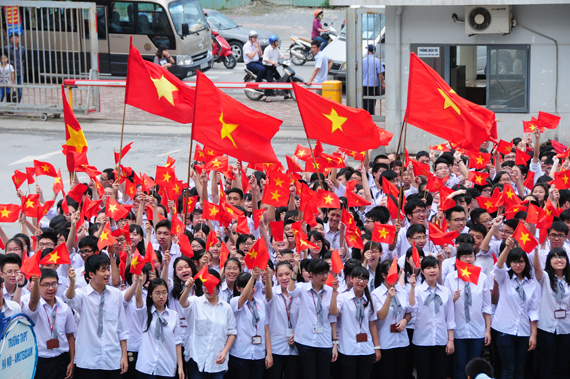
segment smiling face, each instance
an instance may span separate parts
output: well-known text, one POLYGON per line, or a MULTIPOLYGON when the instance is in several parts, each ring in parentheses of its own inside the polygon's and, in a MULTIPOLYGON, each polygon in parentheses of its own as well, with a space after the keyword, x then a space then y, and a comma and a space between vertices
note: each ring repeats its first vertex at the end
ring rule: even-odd
POLYGON ((52 301, 55 297, 57 293, 58 289, 58 282, 57 278, 53 277, 47 277, 49 278, 44 278, 39 282, 40 288, 40 294, 42 298, 46 301, 52 301))
POLYGON ((554 270, 564 270, 568 264, 567 257, 565 254, 553 254, 553 255, 550 260, 551 266, 552 266, 554 270))
POLYGON ((98 286, 104 286, 108 285, 111 274, 110 268, 109 264, 98 269, 95 273, 91 272, 89 274, 90 279, 92 284, 98 286))
POLYGON ((233 261, 229 261, 226 266, 225 269, 225 276, 227 281, 234 282, 240 272, 240 267, 239 267, 237 262, 233 261))
POLYGON ((187 262, 183 260, 180 260, 176 265, 175 269, 175 273, 178 278, 184 283, 192 276, 192 272, 191 268, 187 262))
POLYGON ((422 270, 422 274, 426 280, 431 281, 435 281, 437 278, 439 271, 439 270, 438 266, 428 266, 422 270))
POLYGON ((282 265, 278 267, 276 275, 277 279, 279 283, 282 287, 286 287, 290 284, 291 276, 292 272, 291 272, 290 268, 285 265, 282 265))

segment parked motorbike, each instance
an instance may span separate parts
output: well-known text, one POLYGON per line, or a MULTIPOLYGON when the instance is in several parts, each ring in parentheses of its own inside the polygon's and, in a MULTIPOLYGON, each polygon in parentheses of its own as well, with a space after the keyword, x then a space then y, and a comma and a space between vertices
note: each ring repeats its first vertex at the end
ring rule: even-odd
MULTIPOLYGON (((292 35, 290 38, 294 43, 290 45, 289 49, 286 51, 290 53, 291 61, 296 65, 304 65, 308 61, 314 61, 314 56, 311 50, 311 39, 299 37, 292 35)), ((321 33, 321 37, 328 41, 327 46, 338 36, 336 29, 331 25, 329 28, 327 23, 323 23, 325 27, 328 27, 329 31, 328 33, 321 33)))
POLYGON ((237 64, 237 60, 229 44, 217 31, 211 30, 212 38, 212 53, 214 58, 214 62, 223 62, 224 66, 228 69, 233 69, 237 64))
MULTIPOLYGON (((280 73, 281 77, 276 83, 288 83, 292 82, 297 83, 304 83, 304 80, 296 75, 295 71, 290 67, 291 61, 289 60, 282 60, 278 62, 281 67, 283 72, 280 73)), ((246 88, 244 91, 246 96, 251 100, 258 101, 264 96, 264 90, 252 89, 246 88)), ((279 96, 284 96, 286 99, 289 98, 295 99, 293 90, 274 89, 270 91, 273 93, 270 96, 274 97, 279 96)), ((255 82, 257 77, 256 74, 246 68, 243 70, 247 73, 244 78, 244 82, 255 82)), ((267 82, 264 78, 263 82, 267 82)))

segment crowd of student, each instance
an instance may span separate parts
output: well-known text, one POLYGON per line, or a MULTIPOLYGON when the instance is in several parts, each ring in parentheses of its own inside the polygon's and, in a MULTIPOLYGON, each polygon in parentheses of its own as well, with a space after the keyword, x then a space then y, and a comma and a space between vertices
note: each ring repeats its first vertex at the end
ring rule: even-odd
MULTIPOLYGON (((101 211, 91 219, 82 221, 81 205, 68 197, 66 214, 59 203, 38 225, 21 215, 22 232, 10 239, 0 230, 5 249, 0 265, 3 290, 0 309, 8 316, 23 311, 34 320, 39 352, 36 378, 184 378, 412 378, 466 378, 466 363, 485 354, 499 378, 524 378, 525 370, 536 378, 567 378, 569 365, 564 356, 570 347, 568 236, 570 221, 570 191, 549 184, 558 171, 565 170, 569 160, 558 159, 550 143, 540 144, 540 133, 514 139, 511 154, 495 152, 487 167, 477 170, 490 174, 480 185, 470 181, 470 160, 459 152, 418 152, 414 159, 430 165, 433 175, 453 191, 443 200, 439 191, 427 191, 428 178, 403 165, 394 154, 365 157, 356 170, 348 166, 332 170, 320 181, 317 174, 303 173, 300 180, 312 190, 325 189, 340 197, 341 209, 319 208, 314 228, 305 224, 297 186, 291 184, 287 207, 277 207, 260 202, 268 177, 261 171, 254 171, 244 194, 241 167, 234 167, 235 180, 225 180, 220 194, 220 173, 193 172, 190 196, 201 196, 195 209, 184 216, 185 195, 166 203, 154 190, 141 192, 131 201, 111 168, 101 172, 100 181, 105 188, 101 211), (557 205, 545 240, 534 250, 526 253, 512 235, 520 222, 539 240, 540 228, 527 220, 528 212, 484 205, 495 189, 512 188, 519 198, 542 209, 557 205), (26 278, 20 270, 24 256, 49 255, 61 244, 67 245, 71 264, 41 264, 41 277, 26 278), (246 214, 248 234, 233 219, 227 227, 203 214, 204 201, 228 204, 246 214), (270 256, 266 269, 246 267, 255 241, 264 240, 270 256), (388 192, 388 182, 402 188, 405 203, 402 208, 405 218, 392 218, 388 203, 397 199, 388 192), (105 202, 112 198, 133 207, 124 219, 114 220, 105 215, 105 202), (134 251, 144 256, 151 242, 157 259, 145 264, 140 275, 130 273, 134 251), (363 248, 348 247, 345 210, 349 212, 363 241, 363 248), (396 231, 392 243, 376 242, 372 234, 378 224, 394 224, 396 231), (457 260, 481 268, 478 280, 464 281, 456 269, 457 260), (435 226, 457 234, 452 243, 439 244, 428 236, 435 226), (371 205, 346 207, 346 186, 371 205), (100 250, 98 245, 108 223, 117 242, 100 250), (337 249, 345 267, 340 274, 331 276, 333 251, 337 249), (532 155, 528 163, 515 165, 516 149, 532 155), (302 250, 296 233, 305 233, 311 248, 302 250), (181 248, 181 232, 189 238, 192 254, 181 248), (172 220, 186 220, 186 230, 175 232, 172 220), (284 235, 275 237, 272 223, 282 221, 284 235), (255 209, 267 208, 257 227, 253 217, 255 209), (395 260, 399 269, 395 280, 388 280, 395 260), (535 174, 529 189, 524 186, 529 171, 535 174), (450 199, 456 203, 441 209, 442 203, 450 199), (415 249, 422 263, 416 265, 415 249)), ((84 195, 97 199, 99 195, 92 180, 84 195)))

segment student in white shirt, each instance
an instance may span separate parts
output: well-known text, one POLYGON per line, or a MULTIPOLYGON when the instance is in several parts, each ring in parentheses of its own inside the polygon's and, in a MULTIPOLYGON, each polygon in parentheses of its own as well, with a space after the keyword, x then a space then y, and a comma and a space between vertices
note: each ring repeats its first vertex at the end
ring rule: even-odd
MULTIPOLYGON (((188 368, 189 378, 196 379, 222 379, 228 368, 228 353, 235 340, 237 332, 234 314, 229 304, 221 300, 218 294, 220 284, 216 285, 211 293, 198 281, 196 285, 203 287, 204 295, 199 297, 193 296, 189 298, 191 290, 194 286, 194 279, 190 278, 186 281, 184 291, 179 301, 188 324, 188 333, 194 337, 186 340, 184 353, 188 368)), ((210 276, 220 280, 219 272, 211 269, 207 271, 210 276)))
POLYGON ((231 379, 263 379, 264 369, 269 369, 273 363, 271 343, 266 305, 262 298, 255 296, 256 288, 255 284, 262 270, 256 267, 252 269, 252 274, 243 272, 238 275, 236 282, 236 286, 241 295, 230 300, 230 305, 235 315, 237 331, 236 339, 230 350, 229 373, 231 379))
POLYGON ((325 285, 327 280, 330 268, 329 264, 321 259, 312 259, 308 266, 310 281, 306 283, 298 283, 294 291, 290 293, 292 297, 300 297, 300 303, 299 316, 294 337, 300 356, 302 369, 306 378, 329 379, 330 361, 336 361, 338 354, 338 342, 336 326, 336 315, 330 312, 330 303, 332 296, 332 288, 325 285))
POLYGON ((167 283, 161 278, 154 278, 149 284, 146 299, 146 305, 143 301, 142 293, 144 277, 136 275, 133 280, 136 284, 136 302, 138 321, 142 326, 143 330, 140 343, 139 358, 136 365, 139 379, 155 379, 169 377, 174 379, 176 372, 179 378, 184 379, 184 371, 182 353, 182 339, 179 332, 179 316, 177 312, 168 308, 168 292, 167 283))
POLYGON ((241 264, 239 260, 235 257, 231 257, 225 261, 221 276, 224 278, 219 294, 221 300, 226 302, 229 304, 230 300, 236 295, 237 291, 235 284, 237 277, 241 271, 241 264))
MULTIPOLYGON (((465 368, 467 362, 482 355, 483 345, 488 346, 491 341, 491 316, 492 312, 491 299, 491 290, 490 285, 485 274, 481 271, 478 278, 477 284, 466 282, 458 278, 458 271, 455 270, 448 274, 443 285, 448 288, 453 295, 456 327, 454 336, 455 351, 453 355, 454 365, 454 379, 466 379, 465 368)), ((456 259, 471 265, 475 264, 476 257, 473 246, 468 243, 463 243, 457 249, 456 259)), ((476 273, 471 273, 472 278, 476 273)))
POLYGON ((337 296, 338 279, 333 281, 333 294, 331 300, 331 313, 338 313, 339 359, 342 372, 342 377, 347 379, 366 378, 370 377, 372 366, 381 358, 377 325, 376 321, 377 317, 374 308, 368 286, 370 275, 368 269, 361 266, 353 269, 351 273, 351 279, 353 286, 351 290, 337 296))
POLYGON ((450 290, 436 282, 440 271, 436 257, 428 256, 421 261, 421 270, 425 281, 416 288, 414 275, 410 279, 411 289, 409 297, 409 303, 413 307, 416 315, 415 322, 415 329, 413 337, 414 353, 417 371, 417 379, 446 379, 448 355, 454 354, 454 339, 455 319, 452 295, 450 290))
POLYGON ((78 330, 70 307, 60 298, 56 297, 59 279, 55 269, 42 269, 41 278, 34 277, 30 278, 33 283, 29 302, 24 305, 24 312, 29 315, 35 324, 34 329, 38 345, 38 360, 35 377, 39 379, 60 378, 69 378, 73 375, 75 351, 75 340, 74 333, 78 330))
POLYGON ((119 290, 108 285, 111 274, 109 258, 104 254, 89 256, 85 262, 85 274, 89 279, 89 284, 83 288, 75 289, 76 274, 73 268, 69 269, 68 274, 70 285, 66 293, 66 303, 80 315, 76 341, 76 377, 84 379, 118 379, 128 368, 126 341, 129 336, 125 325, 126 321, 122 304, 123 300, 122 295, 119 290))
POLYGON ((3 256, 3 259, 0 263, 0 267, 1 275, 4 279, 3 290, 2 294, 5 301, 6 300, 13 301, 19 304, 20 302, 21 296, 29 292, 25 287, 26 279, 24 275, 20 270, 22 264, 22 260, 17 254, 11 253, 3 256))
POLYGON ((534 251, 534 268, 535 276, 541 286, 541 304, 538 324, 537 347, 539 354, 541 374, 541 378, 568 378, 568 368, 567 353, 570 349, 570 315, 566 313, 570 311, 570 267, 565 249, 557 248, 551 250, 546 259, 546 266, 543 271, 539 261, 538 250, 534 251))
MULTIPOLYGON (((8 300, 4 297, 0 297, 0 312, 3 312, 5 317, 9 317, 13 316, 13 315, 21 312, 22 310, 20 305, 14 301, 8 300)), ((2 276, 0 274, 0 290, 4 290, 4 280, 2 276)))
POLYGON ((382 377, 388 379, 405 378, 404 374, 406 370, 406 362, 409 350, 409 339, 406 329, 408 323, 411 319, 411 311, 408 300, 408 292, 396 282, 393 286, 386 280, 392 263, 389 261, 385 261, 380 264, 379 273, 382 277, 382 282, 371 294, 372 300, 377 316, 377 329, 379 337, 379 345, 381 348, 381 359, 372 367, 372 377, 382 377))
MULTIPOLYGON (((266 284, 266 296, 268 300, 269 325, 274 363, 270 371, 270 379, 296 379, 299 375, 299 355, 294 342, 294 331, 296 326, 299 313, 299 299, 291 297, 289 293, 295 289, 295 282, 296 276, 291 265, 288 261, 281 261, 276 265, 275 272, 279 284, 273 287, 266 284)), ((298 261, 298 254, 295 255, 298 261)))
POLYGON ((492 322, 492 328, 497 331, 496 343, 502 365, 502 378, 506 379, 513 378, 524 378, 524 369, 528 352, 536 347, 537 335, 537 323, 539 318, 540 296, 540 284, 531 277, 531 267, 526 253, 521 248, 513 248, 514 240, 512 236, 506 239, 506 245, 495 266, 494 277, 498 285, 500 295, 492 322))

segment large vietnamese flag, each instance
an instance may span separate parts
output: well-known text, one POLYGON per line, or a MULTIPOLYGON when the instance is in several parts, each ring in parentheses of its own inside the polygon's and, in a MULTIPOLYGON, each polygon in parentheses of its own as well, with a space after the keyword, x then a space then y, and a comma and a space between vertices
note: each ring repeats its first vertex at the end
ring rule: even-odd
POLYGON ((497 140, 497 132, 494 112, 466 100, 461 97, 429 66, 418 58, 415 54, 411 52, 408 86, 407 108, 404 118, 409 123, 427 132, 445 139, 461 148, 472 151, 479 151, 481 144, 487 140, 497 140))
POLYGON ((271 140, 278 131, 282 121, 251 109, 219 90, 205 75, 198 71, 196 85, 196 109, 192 131, 193 139, 207 146, 242 161, 253 163, 264 163, 279 162, 271 145, 271 140))
POLYGON ((315 139, 328 144, 352 150, 362 151, 388 145, 394 134, 376 126, 368 112, 362 109, 352 108, 323 97, 294 83, 292 83, 298 106, 308 138, 315 139))
POLYGON ((195 89, 189 87, 167 70, 153 63, 145 61, 138 50, 132 44, 132 38, 131 40, 128 60, 125 97, 125 103, 150 113, 184 124, 192 122, 195 94, 195 89))

